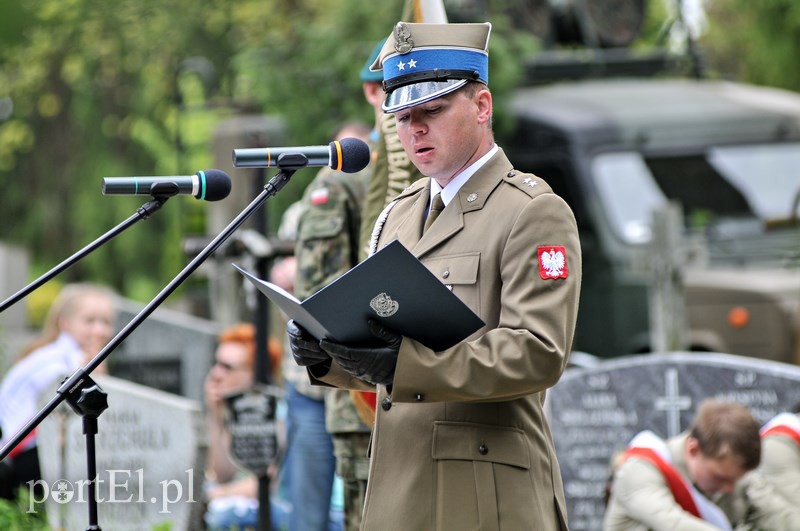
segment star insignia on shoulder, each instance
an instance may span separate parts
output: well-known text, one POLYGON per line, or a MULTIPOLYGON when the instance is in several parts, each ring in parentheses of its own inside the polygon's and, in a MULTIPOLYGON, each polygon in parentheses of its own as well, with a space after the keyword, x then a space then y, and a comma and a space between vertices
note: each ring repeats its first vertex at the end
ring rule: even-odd
POLYGON ((408 61, 408 64, 409 68, 415 68, 417 64, 415 60, 413 59, 412 59, 408 61))
POLYGON ((405 63, 401 61, 397 64, 398 70, 402 70, 401 71, 405 69, 405 63))
POLYGON ((524 184, 532 188, 536 186, 538 182, 530 178, 527 178, 523 180, 523 184, 524 184))

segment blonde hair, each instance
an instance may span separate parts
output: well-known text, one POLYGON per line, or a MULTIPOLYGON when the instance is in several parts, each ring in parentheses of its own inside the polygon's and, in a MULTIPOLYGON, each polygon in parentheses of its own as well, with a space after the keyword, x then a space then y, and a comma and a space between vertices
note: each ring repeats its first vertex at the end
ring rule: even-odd
POLYGON ((63 287, 49 308, 40 336, 25 346, 17 356, 16 361, 21 360, 37 349, 56 340, 61 331, 61 319, 73 312, 82 299, 88 295, 100 295, 113 300, 114 296, 113 291, 102 285, 90 283, 73 283, 63 287))

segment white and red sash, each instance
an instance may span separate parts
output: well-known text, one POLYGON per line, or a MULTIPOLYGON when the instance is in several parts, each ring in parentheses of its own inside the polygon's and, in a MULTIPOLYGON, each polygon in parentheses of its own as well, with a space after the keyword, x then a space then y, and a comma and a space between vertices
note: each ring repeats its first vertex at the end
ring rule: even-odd
POLYGON ((769 436, 776 435, 782 435, 787 437, 794 441, 800 447, 800 419, 796 414, 788 413, 781 413, 777 415, 761 428, 760 432, 762 439, 769 436))
POLYGON ((678 472, 672 464, 672 456, 666 443, 651 431, 646 430, 635 436, 629 445, 623 458, 640 458, 656 466, 662 474, 668 487, 671 491, 675 500, 683 510, 696 517, 716 526, 722 530, 731 531, 731 526, 721 509, 711 502, 678 472))

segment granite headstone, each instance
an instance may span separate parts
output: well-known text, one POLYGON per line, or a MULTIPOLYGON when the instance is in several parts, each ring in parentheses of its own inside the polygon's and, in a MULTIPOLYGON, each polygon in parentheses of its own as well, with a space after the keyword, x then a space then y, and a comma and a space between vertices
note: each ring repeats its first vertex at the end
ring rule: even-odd
MULTIPOLYGON (((158 525, 170 525, 173 531, 199 529, 202 525, 202 496, 206 443, 202 412, 198 402, 108 376, 92 375, 94 379, 107 395, 108 407, 98 418, 98 433, 96 439, 98 522, 102 529, 125 530, 151 529, 158 525)), ((53 529, 86 529, 89 523, 88 514, 86 440, 83 434, 83 419, 64 403, 40 424, 37 438, 48 519, 53 529)), ((42 397, 42 403, 53 397, 53 393, 42 397)))
MULTIPOLYGON (((203 382, 213 363, 220 324, 166 308, 159 308, 135 329, 108 357, 109 373, 123 379, 199 401, 203 401, 203 382)), ((143 307, 125 300, 118 308, 118 330, 128 324, 143 307)))
POLYGON ((777 362, 716 353, 687 352, 630 356, 601 362, 594 367, 585 369, 568 369, 555 387, 549 392, 546 404, 563 478, 571 531, 600 531, 604 512, 603 493, 609 472, 611 458, 626 446, 639 431, 648 429, 665 438, 676 435, 687 429, 694 416, 697 405, 704 399, 712 397, 737 402, 749 407, 758 421, 764 423, 777 413, 800 403, 800 367, 777 362))

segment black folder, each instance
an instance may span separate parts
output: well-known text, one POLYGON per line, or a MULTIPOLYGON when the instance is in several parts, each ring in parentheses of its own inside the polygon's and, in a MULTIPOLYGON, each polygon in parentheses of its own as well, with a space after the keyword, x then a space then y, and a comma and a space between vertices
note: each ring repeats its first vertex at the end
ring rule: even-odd
POLYGON ((449 348, 484 326, 484 322, 456 296, 399 242, 395 240, 301 303, 298 299, 278 286, 259 279, 238 266, 233 265, 289 317, 295 320, 317 339, 326 338, 343 344, 358 345, 375 344, 376 340, 369 332, 367 321, 372 319, 403 335, 414 339, 437 352, 449 348))

